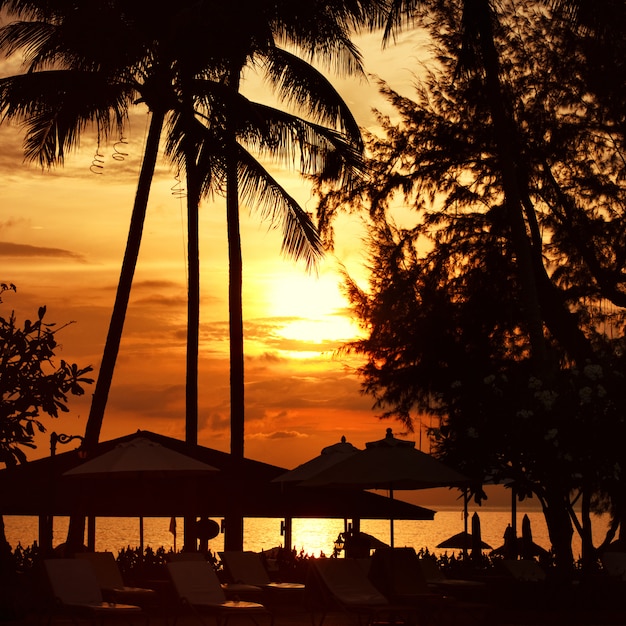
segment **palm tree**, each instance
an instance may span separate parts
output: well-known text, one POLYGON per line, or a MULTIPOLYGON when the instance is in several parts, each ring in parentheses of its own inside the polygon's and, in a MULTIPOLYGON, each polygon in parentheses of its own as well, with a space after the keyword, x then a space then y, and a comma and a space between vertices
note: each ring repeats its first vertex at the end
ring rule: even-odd
MULTIPOLYGON (((336 155, 341 153, 348 166, 344 173, 358 163, 354 157, 363 149, 357 125, 339 96, 322 75, 300 59, 276 46, 268 21, 258 3, 254 3, 244 25, 238 20, 238 39, 220 43, 220 53, 224 55, 224 85, 230 90, 222 107, 212 104, 203 108, 211 113, 209 127, 216 130, 206 133, 206 145, 219 147, 217 153, 209 149, 202 164, 198 149, 188 150, 188 127, 178 134, 180 146, 174 141, 169 150, 184 159, 188 180, 188 211, 190 223, 197 224, 197 212, 202 186, 197 174, 199 168, 204 170, 202 177, 210 182, 218 181, 217 188, 226 188, 229 268, 230 391, 231 395, 231 454, 238 459, 243 458, 244 434, 244 353, 242 303, 242 263, 239 224, 240 179, 248 200, 268 208, 273 220, 278 214, 283 224, 283 249, 295 258, 305 258, 307 265, 312 266, 322 251, 318 233, 308 216, 241 144, 242 140, 274 155, 284 153, 291 156, 294 145, 300 146, 301 157, 310 154, 302 163, 310 168, 309 172, 329 176, 328 160, 337 165, 336 155), (321 118, 334 123, 338 118, 349 139, 346 143, 337 133, 269 108, 255 105, 242 98, 233 98, 238 93, 240 76, 245 64, 264 58, 268 79, 279 87, 279 92, 314 111, 321 118), (317 163, 325 164, 322 172, 317 171, 317 163)), ((189 290, 188 353, 187 439, 195 441, 197 426, 197 355, 199 284, 189 290), (193 369, 192 345, 195 350, 196 370, 193 369)), ((241 549, 243 534, 241 514, 227 515, 226 543, 230 549, 241 549)), ((335 14, 332 20, 334 49, 340 51, 343 45, 348 52, 348 63, 360 67, 345 33, 336 27, 340 22, 335 14)), ((189 237, 190 275, 199 280, 197 234, 194 227, 195 235, 189 237)), ((305 33, 313 49, 318 42, 318 29, 305 33)), ((223 7, 226 23, 232 18, 227 7, 223 7)), ((341 166, 332 175, 342 174, 341 166)))
MULTIPOLYGON (((64 15, 68 7, 61 1, 57 11, 50 10, 51 2, 42 8, 41 3, 25 1, 0 3, 5 8, 30 17, 31 21, 11 24, 3 30, 2 45, 9 53, 23 47, 31 50, 31 61, 28 74, 3 80, 4 117, 11 119, 29 119, 31 123, 27 136, 27 157, 38 159, 46 167, 62 160, 65 152, 77 140, 80 129, 87 121, 95 120, 100 134, 106 137, 113 128, 106 112, 114 111, 116 116, 115 129, 122 129, 131 102, 139 96, 152 109, 152 119, 119 285, 97 385, 86 432, 87 445, 97 442, 118 350, 141 238, 142 227, 163 124, 169 107, 178 106, 173 88, 174 81, 173 64, 191 58, 189 51, 181 49, 180 40, 172 42, 160 37, 157 51, 146 48, 164 26, 159 24, 148 24, 150 30, 139 19, 140 7, 123 23, 128 35, 115 49, 124 51, 120 58, 111 57, 108 51, 103 60, 99 55, 100 45, 93 38, 93 32, 83 28, 85 23, 98 24, 98 33, 121 29, 114 19, 125 5, 101 10, 96 7, 79 5, 82 17, 76 18, 76 6, 69 12, 71 20, 64 15), (71 69, 54 71, 44 76, 44 72, 35 72, 43 63, 67 63, 71 69), (106 87, 111 91, 110 100, 103 99, 102 80, 103 65, 110 77, 106 87), (50 95, 63 93, 63 97, 55 101, 50 95), (105 23, 111 24, 111 29, 102 28, 105 23), (163 51, 171 57, 163 59, 163 51), (35 122, 34 113, 39 111, 35 122)), ((308 237, 314 234, 310 224, 305 224, 300 213, 296 225, 304 225, 308 237)), ((192 10, 183 7, 178 14, 184 24, 192 10)), ((215 50, 206 56, 209 62, 216 63, 215 50)), ((297 255, 302 252, 288 243, 286 248, 297 255)), ((203 11, 216 8, 207 3, 202 3, 203 11)), ((286 232, 293 234, 293 224, 286 232)), ((224 64, 227 56, 218 61, 224 64)))
MULTIPOLYGON (((85 436, 85 447, 96 444, 100 434, 101 418, 107 400, 120 342, 142 235, 143 225, 163 127, 172 98, 171 68, 161 59, 154 61, 155 51, 147 46, 158 31, 153 23, 139 25, 134 14, 128 13, 121 20, 119 9, 108 3, 43 3, 27 1, 0 2, 0 7, 23 19, 10 23, 0 31, 0 48, 8 55, 20 50, 26 50, 26 73, 0 80, 0 108, 4 119, 22 121, 26 125, 25 156, 47 168, 63 162, 65 153, 78 143, 81 131, 89 124, 95 125, 99 137, 105 139, 114 131, 121 135, 127 122, 129 109, 140 99, 149 107, 151 117, 116 297, 85 436), (112 46, 111 33, 118 39, 112 46)), ((141 7, 137 4, 135 8, 140 15, 141 7)))
MULTIPOLYGON (((111 6, 105 8, 51 3, 43 7, 37 2, 0 2, 3 7, 31 19, 4 27, 0 35, 0 46, 9 53, 25 47, 30 55, 29 73, 2 80, 0 106, 6 119, 24 120, 27 124, 27 156, 47 166, 63 160, 64 152, 78 140, 79 133, 88 122, 95 122, 99 133, 106 137, 113 128, 122 129, 132 102, 139 96, 152 109, 152 119, 115 303, 85 437, 87 446, 97 443, 117 356, 137 258, 150 186, 166 116, 173 111, 188 125, 195 113, 183 86, 185 80, 201 78, 211 83, 216 75, 228 76, 223 82, 232 90, 233 66, 240 72, 249 58, 261 52, 271 61, 267 66, 276 83, 297 88, 290 93, 302 103, 320 95, 320 84, 336 100, 329 106, 315 103, 318 117, 338 117, 350 131, 353 143, 359 132, 346 107, 318 76, 314 78, 317 91, 312 91, 293 71, 295 57, 278 53, 266 24, 265 40, 258 36, 247 41, 240 62, 216 53, 197 55, 198 49, 164 38, 165 26, 156 20, 141 21, 141 7, 111 6), (116 48, 121 54, 99 56, 97 43, 84 29, 85 24, 98 24, 98 32, 108 32, 101 27, 107 23, 121 30, 116 20, 124 7, 121 33, 130 35, 116 48), (42 67, 55 64, 61 68, 43 72, 42 67), (205 66, 198 64, 198 58, 205 59, 205 66)), ((197 259, 197 206, 203 190, 211 187, 198 176, 199 166, 192 166, 193 141, 186 141, 184 151, 189 185, 190 263, 188 354, 188 401, 192 418, 187 427, 187 438, 197 437, 197 332, 199 297, 197 259)), ((244 160, 237 161, 237 143, 232 140, 226 173, 228 192, 231 265, 240 279, 231 280, 231 299, 231 318, 234 368, 230 378, 243 389, 243 340, 241 317, 241 260, 238 227, 238 193, 237 172, 244 160)), ((308 254, 310 264, 321 251, 318 236, 308 216, 286 194, 278 194, 287 210, 283 249, 297 257, 308 254)), ((312 124, 304 135, 301 126, 291 133, 303 150, 325 158, 346 148, 351 160, 354 146, 312 124), (314 139, 316 133, 328 144, 324 150, 314 139)), ((276 195, 277 185, 267 180, 260 186, 259 170, 248 161, 244 170, 248 177, 248 192, 276 195)), ((349 58, 355 56, 344 31, 328 27, 335 49, 345 47, 349 58)), ((243 394, 232 393, 239 405, 241 436, 234 435, 243 454, 243 394)), ((197 3, 177 12, 178 26, 188 25, 197 3)), ((294 122, 285 118, 275 123, 273 141, 294 122)), ((231 114, 222 120, 233 140, 239 131, 231 114)), ((202 149, 207 155, 215 145, 215 135, 210 134, 202 149)), ((311 37, 311 25, 306 28, 314 49, 320 43, 319 37, 311 37)), ((203 10, 216 7, 202 2, 203 10)), ((201 176, 212 176, 211 168, 201 176)))

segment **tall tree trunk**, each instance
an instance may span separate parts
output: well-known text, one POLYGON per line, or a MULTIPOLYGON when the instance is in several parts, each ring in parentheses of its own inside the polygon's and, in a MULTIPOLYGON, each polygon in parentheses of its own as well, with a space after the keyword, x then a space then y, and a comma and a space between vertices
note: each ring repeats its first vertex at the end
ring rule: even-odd
POLYGON ((525 319, 527 324, 533 359, 538 377, 544 380, 549 376, 550 369, 548 353, 544 333, 544 327, 533 260, 533 254, 525 220, 517 159, 519 152, 517 133, 513 119, 501 85, 499 57, 495 45, 492 24, 492 14, 489 0, 466 0, 465 10, 476 26, 485 74, 487 93, 492 120, 502 178, 508 219, 514 249, 516 254, 518 271, 521 287, 525 319))
POLYGON ((572 547, 573 528, 568 509, 568 494, 563 494, 561 490, 547 486, 545 492, 544 514, 549 535, 554 554, 556 570, 562 579, 569 579, 573 573, 574 561, 572 547))
MULTIPOLYGON (((200 292, 199 218, 199 209, 201 193, 201 184, 198 174, 198 169, 195 162, 196 158, 192 151, 188 149, 186 158, 188 240, 188 295, 187 318, 186 373, 185 439, 187 443, 195 445, 198 443, 198 370, 199 348, 200 292)), ((197 550, 197 528, 195 515, 187 515, 184 519, 184 551, 190 552, 197 550)))
MULTIPOLYGON (((229 327, 230 349, 230 407, 231 437, 230 448, 235 470, 244 457, 245 402, 243 306, 242 300, 243 280, 243 269, 239 212, 238 157, 236 129, 232 117, 227 115, 226 125, 227 159, 227 180, 226 201, 229 268, 229 327)), ((225 550, 243 550, 243 517, 239 509, 241 499, 235 492, 231 502, 232 509, 225 519, 225 550)), ((240 70, 238 64, 234 64, 230 74, 229 85, 234 92, 238 91, 240 70)))
POLYGON ((237 171, 237 158, 235 153, 229 160, 227 166, 228 170, 227 189, 227 215, 229 266, 229 325, 230 347, 230 393, 231 415, 231 442, 230 447, 231 453, 235 458, 240 459, 244 457, 244 433, 245 411, 244 386, 245 382, 244 373, 244 341, 242 291, 243 287, 243 275, 239 210, 237 171))
POLYGON ((198 370, 199 348, 200 298, 200 266, 199 243, 199 210, 201 187, 195 165, 190 162, 188 157, 187 174, 188 263, 188 287, 186 369, 186 442, 194 445, 198 443, 198 370))
MULTIPOLYGON (((86 428, 83 445, 88 451, 96 446, 99 440, 106 406, 114 372, 130 296, 131 288, 139 252, 151 185, 158 156, 159 145, 166 111, 153 111, 144 153, 144 157, 137 187, 125 253, 109 328, 86 428)), ((85 516, 71 516, 66 543, 69 554, 81 549, 84 543, 85 523, 85 516)))
POLYGON ((120 344, 139 252, 151 185, 154 173, 165 115, 165 111, 153 111, 134 203, 129 232, 113 310, 104 349, 103 356, 95 388, 85 432, 84 448, 90 449, 98 443, 120 344))

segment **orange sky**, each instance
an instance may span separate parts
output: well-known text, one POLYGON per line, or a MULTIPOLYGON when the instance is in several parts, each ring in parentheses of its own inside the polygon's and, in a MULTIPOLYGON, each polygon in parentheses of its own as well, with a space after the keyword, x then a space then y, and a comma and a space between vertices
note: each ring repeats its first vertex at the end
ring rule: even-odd
MULTIPOLYGON (((242 214, 246 372, 246 457, 291 468, 318 454, 322 447, 337 442, 343 434, 355 446, 383 437, 387 425, 400 432, 399 424, 380 422, 371 408, 371 399, 361 395, 352 364, 334 355, 336 349, 357 331, 340 291, 339 262, 357 275, 363 275, 362 232, 355 217, 337 223, 336 253, 323 260, 317 277, 307 275, 302 267, 280 257, 280 236, 244 210, 242 214)), ((33 315, 41 304, 48 307, 47 321, 76 323, 62 331, 59 358, 82 365, 99 366, 125 244, 147 121, 146 111, 138 108, 127 134, 128 144, 117 147, 128 154, 122 162, 113 159, 114 145, 102 146, 104 161, 101 175, 89 171, 97 145, 94 134, 84 133, 78 153, 67 156, 65 167, 48 172, 23 163, 20 129, 0 127, 0 192, 2 200, 0 223, 0 281, 16 283, 18 294, 4 294, 3 314, 14 308, 20 320, 33 315)), ((184 409, 186 294, 184 201, 173 196, 174 173, 161 161, 152 192, 124 335, 103 426, 102 439, 108 439, 144 428, 178 438, 184 437, 184 409)), ((201 208, 201 276, 202 286, 199 443, 222 450, 229 450, 227 287, 226 234, 223 203, 206 201, 201 208)), ((417 33, 403 37, 400 44, 381 52, 378 34, 359 39, 366 56, 366 69, 407 93, 424 54, 417 33)), ((374 87, 352 80, 334 80, 363 127, 372 125, 371 107, 383 104, 374 87)), ((82 399, 70 398, 70 412, 55 422, 44 420, 49 431, 83 434, 93 386, 82 399)), ((291 174, 276 173, 305 207, 315 208, 308 189, 291 174)), ((44 435, 33 457, 48 454, 48 434, 44 435)), ((248 87, 251 93, 263 98, 251 80, 248 87)), ((3 76, 9 73, 6 64, 0 68, 3 76)))

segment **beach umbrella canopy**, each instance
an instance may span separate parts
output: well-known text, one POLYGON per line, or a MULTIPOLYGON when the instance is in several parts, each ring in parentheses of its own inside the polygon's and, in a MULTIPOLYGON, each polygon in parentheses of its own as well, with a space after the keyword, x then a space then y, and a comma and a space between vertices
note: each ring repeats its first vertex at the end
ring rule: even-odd
POLYGON ((84 476, 82 477, 105 475, 110 476, 121 475, 122 478, 131 475, 154 474, 206 474, 219 471, 217 468, 144 437, 139 437, 119 444, 112 449, 97 456, 79 465, 64 473, 65 476, 84 476))
MULTIPOLYGON (((321 471, 315 476, 299 484, 310 486, 344 488, 349 487, 361 489, 387 489, 392 500, 395 490, 414 490, 448 486, 461 486, 468 483, 469 479, 454 469, 449 467, 433 457, 415 448, 415 442, 398 439, 393 436, 391 428, 387 428, 385 439, 366 443, 366 449, 357 452, 321 471)), ((390 518, 392 548, 394 543, 393 530, 393 518, 390 518)))
MULTIPOLYGON (((450 537, 437 545, 436 547, 440 549, 465 550, 468 550, 472 549, 473 543, 473 539, 472 534, 465 531, 462 531, 450 537)), ((482 540, 480 542, 481 549, 491 549, 491 546, 482 540)))
POLYGON ((469 479, 454 469, 449 467, 430 455, 415 448, 415 442, 395 438, 389 427, 385 439, 366 443, 366 449, 349 456, 344 460, 334 464, 303 483, 309 486, 318 486, 351 487, 363 489, 388 489, 391 493, 395 490, 414 490, 448 486, 461 486, 468 483, 469 479))
POLYGON ((340 462, 345 461, 360 450, 347 441, 344 435, 339 442, 323 448, 320 455, 275 478, 272 482, 296 483, 316 477, 322 472, 340 462))
POLYGON ((530 520, 526 514, 527 521, 523 519, 522 530, 523 534, 526 526, 526 537, 516 537, 511 525, 508 525, 504 535, 504 544, 493 550, 491 554, 498 555, 502 555, 506 559, 516 559, 519 554, 524 559, 531 559, 535 556, 547 556, 549 551, 535 543, 532 539, 532 535, 530 532, 530 520))

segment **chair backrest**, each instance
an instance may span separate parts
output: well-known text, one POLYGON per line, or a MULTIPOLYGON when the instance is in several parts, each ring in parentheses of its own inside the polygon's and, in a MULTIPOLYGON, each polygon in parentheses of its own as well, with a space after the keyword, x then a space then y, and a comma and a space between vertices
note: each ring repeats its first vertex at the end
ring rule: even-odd
POLYGON ((107 551, 103 552, 82 552, 74 555, 79 559, 88 561, 93 567, 99 585, 101 589, 121 589, 125 586, 122 575, 112 552, 107 551))
POLYGON ((271 581, 268 573, 258 553, 246 551, 223 551, 225 552, 218 552, 226 573, 234 583, 242 583, 259 586, 268 585, 271 581))
POLYGON ((601 556, 601 563, 606 573, 610 576, 626 580, 626 553, 617 551, 604 551, 601 556))
POLYGON ((517 580, 523 582, 540 582, 545 580, 547 576, 545 571, 538 562, 531 560, 523 560, 502 559, 502 567, 517 580))
POLYGON ((418 558, 418 566, 420 569, 422 575, 426 582, 436 582, 446 580, 446 577, 444 573, 433 559, 427 558, 418 558))
POLYGON ((88 561, 73 558, 71 559, 44 559, 44 566, 54 597, 63 604, 70 605, 77 605, 98 604, 102 602, 102 594, 93 567, 88 561))
POLYGON ((387 598, 372 584, 363 568, 354 559, 346 558, 320 558, 311 560, 310 563, 321 582, 335 599, 345 606, 356 605, 368 605, 372 606, 389 604, 387 598))
POLYGON ((377 548, 373 555, 369 578, 380 591, 388 597, 399 596, 412 596, 429 593, 427 583, 421 571, 418 558, 415 549, 408 547, 400 548, 377 548))
POLYGON ((187 561, 206 561, 204 554, 200 552, 182 552, 172 553, 174 552, 166 554, 166 559, 168 562, 187 561))
POLYGON ((225 595, 215 571, 211 565, 205 560, 184 560, 167 563, 167 568, 178 597, 193 605, 199 606, 206 605, 217 605, 226 601, 225 595))

